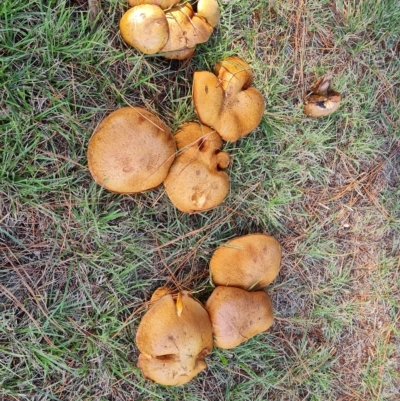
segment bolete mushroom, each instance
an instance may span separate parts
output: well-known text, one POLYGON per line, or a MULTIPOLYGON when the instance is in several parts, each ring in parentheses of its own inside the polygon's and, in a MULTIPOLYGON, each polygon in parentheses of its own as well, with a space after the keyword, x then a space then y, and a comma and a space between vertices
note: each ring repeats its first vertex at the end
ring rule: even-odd
POLYGON ((255 88, 251 87, 253 75, 249 65, 244 61, 238 57, 229 57, 216 64, 215 69, 216 75, 207 71, 198 71, 194 73, 192 94, 195 107, 198 116, 201 122, 215 129, 224 140, 233 142, 248 134, 259 125, 264 112, 265 104, 262 94, 255 88))
POLYGON ((281 261, 281 247, 278 241, 273 237, 265 234, 259 233, 234 238, 217 249, 213 254, 210 261, 210 271, 214 285, 219 286, 226 286, 237 287, 246 290, 250 290, 263 288, 270 284, 276 277, 279 273, 281 261))
POLYGON ((214 339, 214 346, 226 349, 233 348, 246 341, 256 335, 267 330, 272 325, 274 318, 271 300, 268 294, 264 291, 248 292, 239 288, 219 286, 216 287, 206 303, 205 307, 210 317, 213 329, 214 339))
POLYGON ((317 118, 327 116, 333 113, 339 108, 341 100, 341 94, 331 89, 332 74, 327 76, 319 78, 316 82, 310 89, 310 94, 305 98, 303 113, 312 118, 317 118))
POLYGON ((165 189, 168 196, 172 202, 179 210, 189 213, 200 211, 208 210, 215 207, 221 203, 225 197, 229 189, 229 176, 224 170, 229 164, 230 158, 227 153, 221 151, 222 141, 220 137, 215 131, 208 127, 195 122, 191 122, 182 125, 174 137, 176 141, 178 149, 178 154, 164 182, 165 189))
POLYGON ((186 383, 207 367, 203 358, 211 352, 213 343, 211 322, 207 313, 203 306, 186 291, 182 291, 176 296, 167 293, 163 296, 163 291, 157 294, 147 313, 143 317, 139 325, 136 336, 136 343, 140 353, 138 361, 138 365, 145 377, 163 385, 181 385, 186 383))
POLYGON ((89 141, 87 155, 90 172, 96 182, 110 191, 123 194, 142 192, 159 186, 164 180, 175 157, 176 149, 175 142, 168 127, 156 116, 149 111, 139 107, 124 107, 109 114, 100 124, 89 141))

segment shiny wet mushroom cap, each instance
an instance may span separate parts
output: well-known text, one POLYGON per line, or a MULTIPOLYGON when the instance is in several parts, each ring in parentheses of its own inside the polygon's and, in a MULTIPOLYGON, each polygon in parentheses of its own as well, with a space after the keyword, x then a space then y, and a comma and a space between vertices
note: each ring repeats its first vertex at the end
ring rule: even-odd
POLYGON ((211 352, 213 344, 211 323, 208 314, 201 304, 186 291, 182 291, 174 296, 170 294, 162 295, 162 292, 156 295, 156 299, 142 319, 139 325, 136 336, 136 343, 140 353, 138 365, 145 377, 162 385, 181 385, 186 383, 207 367, 203 358, 211 352))
POLYGON ((217 285, 237 287, 246 290, 250 290, 263 288, 270 284, 276 277, 279 273, 282 253, 280 244, 274 237, 261 233, 257 234, 252 234, 235 238, 225 243, 214 252, 210 261, 210 268, 213 284, 217 285))
POLYGON ((272 324, 274 319, 271 299, 265 291, 248 292, 239 288, 231 287, 217 286, 207 301, 205 306, 210 317, 213 329, 214 339, 214 345, 221 348, 230 349, 235 347, 256 335, 267 330, 272 324))
POLYGON ((164 180, 175 157, 176 147, 175 142, 168 127, 156 116, 149 111, 139 107, 125 107, 111 113, 103 120, 89 141, 87 154, 89 169, 92 176, 97 183, 110 191, 125 194, 142 192, 159 186, 164 180))
POLYGON ((328 75, 320 78, 317 81, 312 87, 309 94, 306 98, 304 104, 304 114, 312 118, 316 118, 328 116, 334 112, 339 108, 341 100, 341 94, 331 89, 332 76, 328 75))
POLYGON ((219 135, 213 130, 208 127, 195 122, 191 122, 182 125, 174 137, 177 143, 178 150, 178 154, 164 182, 165 189, 168 196, 172 202, 179 210, 189 213, 200 211, 208 210, 215 207, 221 203, 226 196, 229 189, 229 175, 223 170, 229 165, 230 157, 226 152, 221 151, 222 141, 219 135))

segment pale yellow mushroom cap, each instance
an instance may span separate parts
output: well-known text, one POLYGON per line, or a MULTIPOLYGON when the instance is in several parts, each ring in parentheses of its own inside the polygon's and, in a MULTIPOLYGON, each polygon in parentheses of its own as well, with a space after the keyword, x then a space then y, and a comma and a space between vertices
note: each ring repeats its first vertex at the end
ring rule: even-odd
POLYGON ((219 22, 220 16, 220 10, 218 4, 216 0, 198 0, 197 5, 197 14, 200 16, 205 18, 208 24, 212 26, 213 28, 217 26, 219 22))
POLYGON ((164 47, 168 40, 169 34, 169 28, 166 16, 163 10, 158 5, 143 4, 129 9, 122 17, 120 21, 120 32, 123 39, 126 43, 145 54, 154 54, 159 52, 164 47))

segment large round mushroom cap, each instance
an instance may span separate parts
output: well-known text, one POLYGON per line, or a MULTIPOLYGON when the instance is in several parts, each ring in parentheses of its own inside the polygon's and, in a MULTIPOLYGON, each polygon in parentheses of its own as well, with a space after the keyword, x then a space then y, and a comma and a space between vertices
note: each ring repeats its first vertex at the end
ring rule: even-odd
POLYGON ((168 40, 169 34, 169 27, 165 13, 158 5, 144 4, 129 9, 122 17, 120 21, 120 32, 123 39, 127 44, 135 48, 145 54, 154 54, 158 52, 164 47, 168 40))
POLYGON ((186 291, 182 291, 176 296, 167 293, 156 300, 151 306, 140 322, 136 336, 136 343, 140 353, 138 365, 145 377, 164 385, 183 385, 207 367, 203 358, 211 352, 213 344, 211 323, 208 315, 203 306, 186 291))
POLYGON ((234 238, 223 245, 214 252, 210 261, 210 267, 213 283, 217 285, 236 287, 248 290, 263 288, 272 282, 279 273, 281 261, 281 247, 278 241, 274 237, 264 234, 251 234, 245 236, 234 238))
POLYGON ((253 76, 249 65, 238 57, 231 57, 218 63, 215 68, 217 76, 210 72, 206 71, 198 71, 194 72, 192 95, 197 115, 201 122, 215 129, 224 140, 233 142, 248 134, 259 125, 263 115, 265 106, 264 99, 261 93, 255 88, 250 86, 252 81, 253 76))
POLYGON ((229 164, 230 158, 227 153, 221 151, 222 141, 219 135, 208 127, 194 122, 183 124, 177 133, 174 137, 177 143, 178 150, 178 154, 164 182, 165 189, 168 196, 172 202, 179 210, 189 213, 208 210, 217 206, 224 200, 229 189, 229 176, 224 170, 229 164))
POLYGON ((239 288, 218 286, 214 290, 210 297, 207 301, 205 306, 211 320, 214 336, 214 346, 226 349, 233 348, 246 341, 252 337, 266 330, 272 325, 274 317, 271 300, 268 294, 264 291, 248 292, 239 288))
POLYGON ((89 141, 87 157, 90 171, 95 181, 110 191, 124 194, 141 192, 159 186, 164 180, 175 157, 176 147, 175 142, 168 127, 156 116, 147 110, 139 107, 125 107, 111 113, 103 120, 89 141))

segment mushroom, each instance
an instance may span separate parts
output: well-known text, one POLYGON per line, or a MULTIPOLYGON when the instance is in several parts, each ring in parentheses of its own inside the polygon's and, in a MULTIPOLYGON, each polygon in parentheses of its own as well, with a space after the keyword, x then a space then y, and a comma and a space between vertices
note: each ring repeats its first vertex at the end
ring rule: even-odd
POLYGON ((214 337, 214 345, 221 348, 228 349, 236 347, 243 342, 260 333, 267 330, 272 324, 274 319, 271 299, 265 291, 248 292, 239 288, 220 286, 216 287, 206 303, 205 307, 210 317, 212 325, 214 337))
POLYGON ((145 54, 154 54, 158 52, 164 47, 168 40, 169 34, 169 27, 165 13, 159 6, 150 4, 142 4, 135 7, 130 8, 122 17, 120 21, 120 32, 123 39, 126 43, 145 54))
POLYGON ((211 352, 213 344, 211 323, 208 314, 201 304, 186 291, 182 291, 176 296, 167 293, 163 296, 163 290, 155 296, 149 309, 140 322, 136 336, 136 343, 140 353, 138 361, 138 365, 145 377, 163 385, 183 385, 207 367, 204 357, 211 352))
POLYGON ((281 247, 278 241, 274 237, 260 233, 258 234, 252 234, 235 238, 229 241, 219 248, 214 252, 210 261, 210 268, 213 284, 218 285, 237 287, 246 290, 258 289, 263 288, 270 284, 276 277, 279 273, 281 261, 281 247))
POLYGON ((128 0, 129 6, 133 7, 144 4, 151 4, 156 5, 163 9, 166 9, 171 7, 179 3, 182 0, 150 0, 152 1, 146 0, 128 0))
POLYGON ((332 75, 327 75, 327 76, 319 78, 316 82, 310 89, 310 94, 306 97, 303 110, 306 115, 312 118, 315 118, 327 116, 333 113, 339 108, 341 99, 341 94, 338 92, 332 90, 331 87, 332 75))
POLYGON ((205 19, 196 15, 195 14, 192 7, 189 3, 185 3, 175 7, 165 13, 169 28, 169 35, 168 40, 164 47, 159 51, 162 53, 167 53, 166 56, 168 56, 168 52, 186 51, 189 49, 193 49, 189 56, 192 54, 196 45, 207 41, 213 32, 213 27, 207 23, 205 19))
POLYGON ((198 71, 194 73, 193 86, 193 98, 196 111, 201 122, 215 129, 224 140, 233 142, 248 134, 259 125, 264 112, 265 105, 262 94, 255 88, 250 86, 253 79, 253 75, 249 66, 246 62, 237 57, 229 57, 216 64, 215 69, 216 75, 207 71, 198 71))
POLYGON ((199 0, 197 3, 197 15, 198 15, 205 18, 206 20, 213 28, 217 26, 220 18, 220 12, 218 4, 216 0, 199 0))
POLYGON ((110 191, 123 194, 142 192, 159 186, 164 180, 175 157, 176 147, 175 142, 168 127, 156 116, 149 111, 139 107, 124 107, 109 114, 101 123, 89 141, 87 154, 89 169, 95 181, 110 191))
POLYGON ((195 50, 196 45, 207 41, 212 33, 219 20, 219 10, 216 0, 203 0, 199 1, 200 14, 195 13, 190 3, 176 4, 180 1, 172 0, 129 0, 131 7, 122 17, 120 21, 120 30, 123 40, 131 46, 146 54, 162 53, 166 58, 175 59, 183 59, 191 57, 195 50), (206 19, 210 17, 210 23, 206 19))
POLYGON ((227 173, 223 171, 229 164, 230 158, 228 154, 221 151, 222 141, 220 137, 215 131, 208 127, 195 122, 190 122, 182 125, 174 137, 176 141, 179 152, 164 182, 165 189, 168 196, 172 202, 179 210, 189 213, 207 210, 215 207, 221 203, 227 194, 229 187, 229 178, 227 173))

